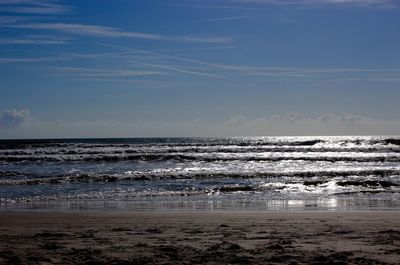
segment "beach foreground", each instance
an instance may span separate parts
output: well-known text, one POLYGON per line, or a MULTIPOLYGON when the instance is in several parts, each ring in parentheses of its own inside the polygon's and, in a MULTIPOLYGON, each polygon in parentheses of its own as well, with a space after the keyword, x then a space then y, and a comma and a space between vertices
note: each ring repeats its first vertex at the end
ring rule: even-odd
POLYGON ((397 264, 400 259, 400 212, 218 212, 157 212, 18 212, 0 213, 0 264, 224 264, 228 263, 237 264, 397 264))

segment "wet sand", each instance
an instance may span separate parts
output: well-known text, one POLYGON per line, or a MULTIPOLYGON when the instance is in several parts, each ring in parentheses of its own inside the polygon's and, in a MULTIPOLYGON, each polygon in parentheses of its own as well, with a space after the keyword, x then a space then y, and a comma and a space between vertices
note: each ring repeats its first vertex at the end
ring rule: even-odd
POLYGON ((285 213, 271 212, 158 212, 28 212, 0 213, 0 264, 337 264, 398 264, 400 260, 400 212, 291 212, 285 213))

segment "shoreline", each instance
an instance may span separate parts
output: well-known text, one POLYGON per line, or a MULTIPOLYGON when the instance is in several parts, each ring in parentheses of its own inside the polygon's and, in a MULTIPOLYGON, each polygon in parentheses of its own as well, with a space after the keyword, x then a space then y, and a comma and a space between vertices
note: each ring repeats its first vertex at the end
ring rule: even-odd
POLYGON ((388 200, 358 199, 338 198, 311 200, 303 200, 299 199, 287 200, 282 199, 258 201, 234 200, 216 200, 212 198, 207 201, 203 198, 195 200, 185 197, 177 197, 175 198, 151 198, 147 200, 142 199, 138 200, 102 200, 96 199, 66 200, 35 201, 29 202, 0 202, 0 213, 9 212, 94 212, 175 212, 273 212, 368 212, 385 212, 400 211, 400 202, 394 199, 388 200))
POLYGON ((171 212, 156 211, 136 212, 123 211, 39 212, 1 212, 0 217, 0 263, 24 264, 33 262, 42 263, 84 264, 89 263, 108 264, 112 263, 127 264, 265 264, 396 264, 400 259, 400 211, 328 212, 319 211, 283 212, 238 211, 190 212, 185 211, 171 212))

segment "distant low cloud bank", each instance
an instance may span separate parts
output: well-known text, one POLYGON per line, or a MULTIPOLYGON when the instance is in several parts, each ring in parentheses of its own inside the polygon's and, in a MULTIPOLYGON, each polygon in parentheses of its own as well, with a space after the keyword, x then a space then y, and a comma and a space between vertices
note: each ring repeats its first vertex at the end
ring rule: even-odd
POLYGON ((397 135, 400 130, 400 120, 383 120, 349 113, 335 114, 328 114, 312 117, 294 113, 283 115, 277 115, 255 118, 248 118, 240 114, 224 120, 216 121, 209 121, 205 118, 198 118, 191 121, 120 121, 116 120, 80 121, 45 121, 32 117, 29 110, 23 109, 19 110, 13 109, 7 109, 2 112, 0 118, 0 138, 55 138, 106 137, 163 137, 186 136, 280 136, 329 135, 397 135))
POLYGON ((29 110, 27 109, 22 109, 18 110, 13 108, 11 109, 7 109, 3 110, 0 114, 0 128, 15 128, 20 126, 31 119, 31 115, 29 110))

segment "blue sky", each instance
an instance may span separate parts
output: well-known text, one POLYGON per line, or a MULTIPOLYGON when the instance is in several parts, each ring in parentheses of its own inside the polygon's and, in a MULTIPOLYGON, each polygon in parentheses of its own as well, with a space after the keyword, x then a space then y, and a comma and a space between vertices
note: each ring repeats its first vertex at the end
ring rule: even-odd
POLYGON ((400 2, 392 0, 157 0, 99 0, 77 1, 55 0, 0 0, 0 138, 94 137, 178 136, 300 135, 398 134, 400 127, 400 113, 398 105, 400 77, 400 2))

